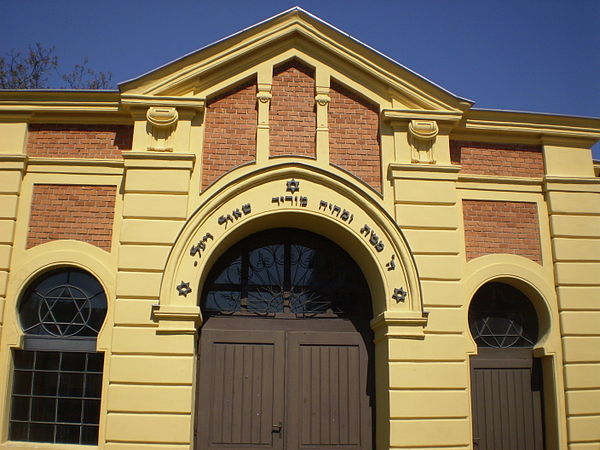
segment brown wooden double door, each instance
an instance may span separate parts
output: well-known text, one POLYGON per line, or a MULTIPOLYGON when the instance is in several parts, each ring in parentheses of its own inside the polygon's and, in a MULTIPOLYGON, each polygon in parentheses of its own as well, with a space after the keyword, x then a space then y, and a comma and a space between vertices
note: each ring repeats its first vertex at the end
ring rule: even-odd
POLYGON ((315 319, 301 320, 234 318, 214 317, 201 330, 199 353, 196 441, 196 449, 349 449, 372 449, 372 383, 369 371, 369 353, 363 337, 350 322, 337 319, 315 319))
POLYGON ((544 450, 542 395, 542 380, 540 362, 532 357, 532 350, 528 348, 513 349, 479 348, 479 354, 471 359, 471 372, 474 449, 483 450, 544 450))

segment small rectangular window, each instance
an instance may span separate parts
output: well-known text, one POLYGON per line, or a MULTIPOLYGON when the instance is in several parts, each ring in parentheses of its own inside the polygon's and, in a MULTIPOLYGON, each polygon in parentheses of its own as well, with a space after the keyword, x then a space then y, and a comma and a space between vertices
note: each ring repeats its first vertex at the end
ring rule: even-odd
POLYGON ((98 443, 98 430, 100 411, 100 395, 104 355, 100 353, 35 351, 15 350, 13 354, 14 358, 14 372, 11 404, 9 440, 56 443, 94 445, 98 443))

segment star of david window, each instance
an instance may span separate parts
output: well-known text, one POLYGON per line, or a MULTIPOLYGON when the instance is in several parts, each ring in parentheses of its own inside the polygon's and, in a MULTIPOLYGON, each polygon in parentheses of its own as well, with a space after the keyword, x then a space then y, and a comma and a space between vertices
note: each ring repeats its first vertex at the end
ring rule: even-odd
POLYGON ((24 334, 23 349, 13 351, 14 369, 10 411, 9 440, 72 444, 96 445, 98 437, 104 354, 96 351, 96 339, 106 315, 106 295, 99 282, 87 272, 72 267, 47 272, 33 281, 21 297, 18 309, 19 317, 24 334))
POLYGON ((481 287, 475 294, 469 310, 469 325, 473 338, 479 347, 506 348, 532 348, 538 340, 538 324, 537 315, 533 306, 527 297, 517 289, 507 284, 498 282, 491 282, 481 287))
POLYGON ((252 235, 232 247, 216 262, 208 276, 204 287, 202 303, 204 312, 209 315, 246 315, 299 318, 304 317, 370 317, 370 295, 366 281, 357 265, 346 252, 330 240, 306 231, 287 228, 269 230, 252 235))

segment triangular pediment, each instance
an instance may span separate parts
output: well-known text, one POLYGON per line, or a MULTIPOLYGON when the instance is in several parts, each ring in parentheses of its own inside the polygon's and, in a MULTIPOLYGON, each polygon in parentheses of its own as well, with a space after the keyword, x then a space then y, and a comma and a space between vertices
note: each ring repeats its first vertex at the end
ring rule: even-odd
POLYGON ((259 82, 261 72, 271 71, 274 66, 292 58, 298 59, 307 65, 319 68, 316 72, 325 74, 354 89, 369 93, 370 98, 381 105, 381 109, 399 109, 458 112, 468 109, 473 103, 449 92, 318 18, 299 8, 294 8, 182 57, 135 79, 124 82, 119 86, 123 96, 206 98, 245 78, 258 74, 259 82))

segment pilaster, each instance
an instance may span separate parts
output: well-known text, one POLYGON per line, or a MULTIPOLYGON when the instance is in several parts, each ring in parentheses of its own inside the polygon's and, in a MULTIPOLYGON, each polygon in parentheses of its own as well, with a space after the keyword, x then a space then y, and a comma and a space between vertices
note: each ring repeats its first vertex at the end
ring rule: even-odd
POLYGON ((195 155, 189 153, 144 151, 140 152, 123 152, 125 167, 123 212, 117 272, 117 283, 109 387, 107 391, 107 447, 112 442, 126 441, 142 446, 144 442, 181 443, 190 440, 192 403, 196 320, 199 314, 179 314, 176 310, 158 317, 153 313, 159 304, 159 292, 165 263, 170 250, 187 216, 189 186, 195 155), (164 320, 176 323, 174 333, 159 333, 158 322, 164 320), (154 416, 157 420, 156 426, 148 430, 154 416), (157 413, 149 418, 147 411, 157 413), (140 430, 147 430, 147 434, 140 434, 140 430))
MULTIPOLYGON (((600 351, 600 273, 600 179, 591 177, 563 177, 547 175, 545 179, 544 188, 549 214, 555 276, 559 310, 564 364, 565 399, 567 414, 568 441, 571 446, 582 441, 591 447, 600 445, 600 437, 596 432, 600 427, 600 351)), ((560 165, 552 156, 553 150, 544 149, 549 160, 548 169, 564 173, 572 169, 560 165)), ((591 160, 584 167, 591 167, 591 160)), ((574 149, 575 154, 582 149, 574 149)))
POLYGON ((24 154, 0 154, 0 327, 2 327, 4 320, 4 309, 11 258, 14 244, 15 228, 22 181, 26 166, 27 158, 24 154))

